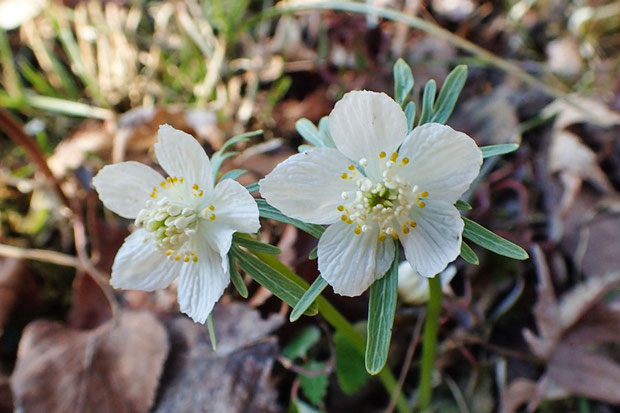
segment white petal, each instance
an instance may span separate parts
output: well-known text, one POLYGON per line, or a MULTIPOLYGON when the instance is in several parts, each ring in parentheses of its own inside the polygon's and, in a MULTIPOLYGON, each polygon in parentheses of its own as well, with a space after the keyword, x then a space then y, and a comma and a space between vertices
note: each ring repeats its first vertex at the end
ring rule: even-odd
POLYGON ((168 260, 164 253, 156 248, 152 240, 144 240, 148 233, 143 229, 138 229, 128 236, 119 250, 114 261, 110 283, 115 288, 151 291, 166 288, 179 275, 181 268, 180 263, 168 260))
POLYGON ((405 255, 413 269, 425 277, 433 277, 445 269, 447 265, 458 257, 462 240, 461 236, 464 224, 457 209, 449 202, 438 200, 428 200, 424 209, 414 207, 410 214, 411 219, 418 223, 416 227, 411 229, 408 234, 404 234, 399 230, 398 234, 404 249, 405 255))
POLYGON ((204 323, 211 312, 216 302, 219 300, 230 281, 230 274, 227 260, 225 260, 226 265, 221 265, 221 258, 218 252, 208 248, 199 252, 199 261, 195 263, 184 263, 179 279, 178 286, 178 299, 181 311, 189 316, 197 323, 204 323))
POLYGON ((402 168, 401 176, 405 177, 411 183, 419 186, 420 190, 428 192, 433 199, 441 199, 453 203, 468 189, 472 181, 477 177, 482 161, 482 153, 472 138, 465 134, 454 130, 448 126, 435 123, 429 123, 415 128, 407 137, 400 148, 400 155, 409 158, 409 164, 402 168))
POLYGON ((97 191, 101 200, 108 209, 125 218, 135 218, 144 206, 155 186, 157 186, 163 181, 163 177, 153 169, 143 164, 132 161, 104 166, 92 180, 93 185, 97 191))
MULTIPOLYGON (((347 168, 352 164, 339 151, 329 148, 319 148, 292 156, 278 165, 275 169, 259 182, 261 195, 273 206, 286 215, 307 222, 317 224, 330 224, 340 219, 342 212, 338 211, 337 207, 344 202, 341 193, 357 190, 356 179, 342 179, 343 172, 350 176, 351 171, 347 168)), ((355 173, 361 177, 360 171, 355 173)))
POLYGON ((223 264, 228 265, 227 255, 232 243, 232 236, 234 232, 255 233, 260 228, 258 207, 254 199, 244 187, 234 180, 227 179, 218 183, 213 191, 208 197, 204 205, 214 205, 212 213, 216 216, 215 220, 201 220, 197 233, 201 237, 203 244, 219 252, 222 259, 223 264))
POLYGON ((161 125, 158 134, 158 142, 154 145, 155 153, 159 163, 169 176, 183 177, 185 181, 191 185, 197 184, 200 188, 209 192, 213 187, 212 171, 209 159, 200 144, 190 135, 184 132, 175 129, 168 125, 161 125))
POLYGON ((333 287, 334 292, 347 296, 357 296, 361 294, 376 280, 382 277, 386 272, 385 262, 389 261, 388 268, 392 261, 386 258, 390 253, 393 261, 394 249, 392 239, 382 242, 393 246, 379 246, 378 231, 369 231, 358 235, 354 233, 354 226, 339 222, 328 227, 319 240, 318 249, 318 267, 322 277, 333 287), (376 265, 380 260, 380 268, 376 265))
POLYGON ((366 91, 353 91, 344 95, 342 99, 338 101, 329 116, 329 128, 336 147, 349 158, 356 162, 365 157, 368 161, 367 172, 369 176, 376 179, 380 178, 379 169, 379 156, 380 152, 386 152, 387 156, 396 151, 406 136, 408 129, 406 117, 400 106, 386 94, 366 91))

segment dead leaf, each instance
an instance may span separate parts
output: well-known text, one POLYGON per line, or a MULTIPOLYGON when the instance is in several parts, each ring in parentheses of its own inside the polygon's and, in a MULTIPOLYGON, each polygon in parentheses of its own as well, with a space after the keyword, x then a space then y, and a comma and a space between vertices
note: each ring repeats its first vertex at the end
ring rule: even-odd
POLYGON ((275 338, 266 336, 285 321, 282 316, 275 314, 264 320, 257 311, 240 302, 216 306, 213 315, 218 345, 217 352, 213 352, 207 337, 206 327, 192 322, 184 317, 178 317, 167 323, 172 343, 170 356, 162 383, 163 389, 154 413, 192 412, 227 413, 277 412, 281 410, 277 403, 277 393, 270 378, 271 370, 279 348, 275 338))
POLYGON ((553 40, 548 43, 546 48, 547 60, 547 64, 550 71, 560 76, 573 77, 578 76, 582 70, 583 60, 580 54, 577 40, 569 36, 553 40))
POLYGON ((2 334, 3 330, 16 303, 19 294, 20 278, 24 269, 24 261, 14 258, 0 258, 0 337, 2 334))
POLYGON ((109 302, 98 284, 89 275, 79 269, 73 282, 73 294, 72 307, 67 317, 67 321, 70 327, 81 329, 91 329, 97 327, 109 320, 112 316, 112 311, 109 302))
POLYGON ((14 411, 12 391, 11 391, 9 379, 6 377, 0 377, 0 412, 4 413, 4 412, 8 413, 14 411))
POLYGON ((620 124, 620 113, 612 110, 606 105, 598 100, 573 94, 565 97, 565 99, 557 99, 544 108, 541 114, 545 117, 549 117, 557 114, 554 124, 554 128, 558 130, 564 129, 573 124, 589 122, 604 127, 609 127, 620 124))
POLYGON ((152 406, 168 349, 166 330, 151 314, 142 312, 121 312, 118 317, 92 330, 82 331, 68 328, 56 322, 36 321, 29 324, 24 331, 19 347, 17 363, 11 379, 11 383, 17 408, 28 412, 55 413, 68 412, 133 413, 148 412, 152 406))

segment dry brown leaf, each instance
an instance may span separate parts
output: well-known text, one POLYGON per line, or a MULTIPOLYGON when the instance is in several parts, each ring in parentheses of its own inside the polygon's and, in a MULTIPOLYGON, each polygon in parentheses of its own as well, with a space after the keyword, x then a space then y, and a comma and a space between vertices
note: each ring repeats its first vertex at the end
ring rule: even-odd
POLYGON ((132 413, 148 412, 152 406, 168 349, 166 331, 157 319, 147 312, 121 312, 118 317, 92 330, 82 331, 68 328, 56 322, 36 321, 29 324, 24 331, 19 347, 17 363, 11 379, 11 383, 17 408, 30 413, 63 413, 67 412, 132 413))
POLYGON ((542 115, 546 117, 558 114, 554 123, 554 128, 558 130, 563 129, 574 124, 588 122, 593 123, 600 126, 607 127, 620 124, 620 113, 612 110, 606 105, 598 100, 584 97, 572 94, 563 99, 559 99, 552 102, 543 109, 542 115))
POLYGON ((100 286, 89 275, 79 269, 73 282, 73 296, 72 307, 68 315, 67 320, 70 327, 81 329, 92 329, 108 321, 112 316, 112 311, 109 303, 100 286))
POLYGON ((192 412, 227 413, 277 412, 281 410, 277 404, 277 393, 270 379, 271 370, 278 351, 278 346, 275 338, 265 337, 284 322, 283 317, 275 314, 266 319, 262 319, 257 311, 240 302, 216 306, 213 316, 218 344, 217 352, 213 352, 209 343, 205 327, 194 323, 184 317, 177 317, 168 324, 172 345, 167 371, 162 382, 163 389, 154 413, 192 412))
POLYGON ((14 411, 12 391, 11 391, 9 378, 5 377, 0 377, 0 412, 4 412, 8 413, 14 411))
POLYGON ((21 276, 24 269, 24 261, 14 258, 0 258, 0 336, 2 335, 3 329, 6 324, 18 298, 21 276))

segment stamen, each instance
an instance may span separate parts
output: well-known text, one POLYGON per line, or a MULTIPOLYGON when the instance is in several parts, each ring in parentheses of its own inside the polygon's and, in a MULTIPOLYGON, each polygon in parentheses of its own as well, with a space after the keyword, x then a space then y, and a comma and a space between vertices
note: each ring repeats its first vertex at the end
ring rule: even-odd
POLYGON ((379 157, 380 159, 384 159, 386 157, 386 153, 382 151, 381 153, 380 151, 379 157))
POLYGON ((361 233, 361 229, 359 225, 354 229, 354 233, 357 235, 359 235, 361 233))
POLYGON ((420 193, 420 197, 424 198, 428 196, 428 192, 425 191, 425 192, 420 193))
POLYGON ((386 238, 386 234, 382 232, 382 233, 379 234, 378 239, 380 241, 384 241, 386 238))
POLYGON ((346 173, 342 173, 341 178, 342 179, 348 179, 348 174, 346 173))
POLYGON ((345 214, 344 213, 341 217, 341 219, 344 223, 345 222, 350 218, 345 214))
POLYGON ((405 157, 405 158, 402 159, 401 162, 403 165, 407 165, 409 163, 409 159, 405 157))
POLYGON ((398 157, 398 153, 396 152, 395 152, 391 155, 390 159, 392 162, 396 162, 396 161, 398 157))
POLYGON ((215 209, 214 205, 211 205, 207 208, 212 211, 215 209))
POLYGON ((216 215, 214 214, 210 214, 209 216, 209 220, 214 221, 216 219, 216 215))
POLYGON ((354 171, 355 169, 354 165, 350 164, 348 167, 348 168, 350 171, 354 171))
POLYGON ((403 225, 402 227, 402 231, 404 234, 408 234, 409 232, 410 231, 408 226, 407 225, 403 225))
POLYGON ((345 209, 343 205, 339 205, 337 208, 337 210, 341 212, 345 210, 343 209, 345 209))
POLYGON ((426 204, 422 201, 419 201, 417 205, 419 206, 417 207, 424 208, 425 208, 426 204))

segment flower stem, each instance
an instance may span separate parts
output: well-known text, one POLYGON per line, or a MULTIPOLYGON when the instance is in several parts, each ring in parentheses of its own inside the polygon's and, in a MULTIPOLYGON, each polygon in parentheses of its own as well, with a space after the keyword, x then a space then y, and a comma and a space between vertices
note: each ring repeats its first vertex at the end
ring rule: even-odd
MULTIPOLYGON (((336 330, 342 333, 352 342, 363 356, 366 347, 365 338, 324 296, 319 296, 316 301, 319 307, 319 312, 328 323, 336 330)), ((258 258, 278 271, 294 282, 307 289, 310 285, 277 259, 274 255, 252 251, 258 258)), ((388 367, 385 367, 376 375, 389 395, 393 394, 398 382, 388 367)), ((411 413, 412 409, 404 395, 401 392, 398 396, 396 407, 400 413, 411 413)))
POLYGON ((436 355, 437 337, 441 310, 442 290, 441 281, 438 274, 434 278, 429 279, 430 298, 428 304, 423 336, 422 358, 418 396, 418 406, 422 412, 429 407, 432 399, 432 373, 436 355))

